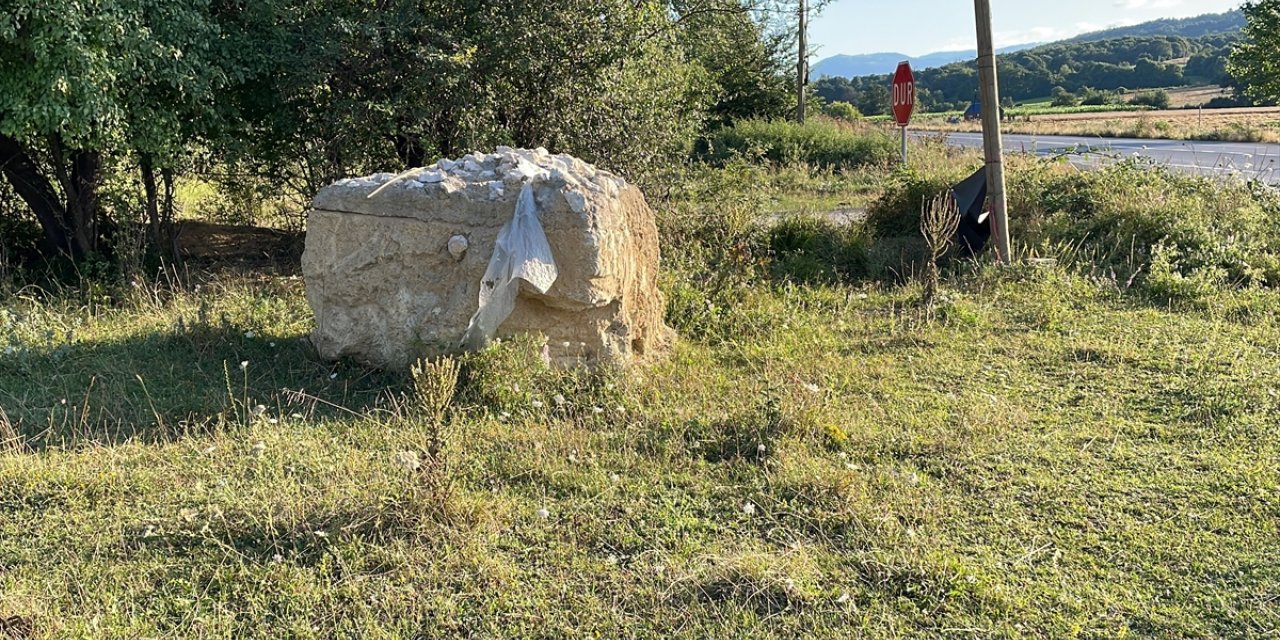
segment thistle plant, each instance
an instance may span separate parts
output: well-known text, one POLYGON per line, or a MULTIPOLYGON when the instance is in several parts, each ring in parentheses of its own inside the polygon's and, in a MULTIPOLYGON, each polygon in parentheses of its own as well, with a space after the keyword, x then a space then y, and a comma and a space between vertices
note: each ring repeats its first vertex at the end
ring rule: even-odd
POLYGON ((958 229, 960 219, 958 205, 950 191, 938 195, 922 205, 920 228, 928 253, 928 258, 924 264, 923 284, 924 288, 923 301, 926 306, 931 308, 935 303, 939 289, 940 279, 939 262, 950 248, 958 229))

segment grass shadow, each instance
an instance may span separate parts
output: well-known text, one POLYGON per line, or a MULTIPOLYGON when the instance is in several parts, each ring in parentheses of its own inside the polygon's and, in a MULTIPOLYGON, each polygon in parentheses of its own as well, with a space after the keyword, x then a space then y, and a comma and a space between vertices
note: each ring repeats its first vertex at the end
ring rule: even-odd
POLYGON ((0 359, 0 440, 16 440, 31 449, 92 443, 113 444, 131 440, 158 441, 247 423, 253 416, 263 420, 298 413, 310 418, 356 417, 386 405, 389 398, 408 384, 405 375, 372 371, 347 363, 329 363, 319 360, 306 335, 251 334, 230 326, 179 326, 117 339, 27 346, 0 359))

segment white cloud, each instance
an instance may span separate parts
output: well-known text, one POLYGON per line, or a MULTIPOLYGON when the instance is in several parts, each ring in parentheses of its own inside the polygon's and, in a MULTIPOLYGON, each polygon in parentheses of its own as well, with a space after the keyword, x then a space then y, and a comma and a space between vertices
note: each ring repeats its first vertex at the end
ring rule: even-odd
POLYGON ((994 45, 998 48, 1012 45, 1047 42, 1061 39, 1073 35, 1070 31, 1052 27, 1033 27, 1026 29, 1007 31, 998 31, 993 34, 994 45))
POLYGON ((1113 6, 1124 9, 1156 9, 1171 8, 1182 4, 1182 0, 1117 0, 1113 6))

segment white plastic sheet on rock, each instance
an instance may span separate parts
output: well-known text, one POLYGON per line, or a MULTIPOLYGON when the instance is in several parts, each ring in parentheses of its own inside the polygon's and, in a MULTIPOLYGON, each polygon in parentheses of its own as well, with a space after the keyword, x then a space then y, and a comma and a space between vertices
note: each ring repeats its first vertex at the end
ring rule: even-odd
POLYGON ((480 348, 493 339, 499 327, 513 311, 521 280, 528 282, 539 292, 545 294, 558 278, 558 271, 547 239, 538 216, 537 205, 531 185, 526 183, 521 190, 513 217, 499 232, 492 257, 481 281, 478 309, 471 319, 463 338, 463 346, 472 349, 480 348))

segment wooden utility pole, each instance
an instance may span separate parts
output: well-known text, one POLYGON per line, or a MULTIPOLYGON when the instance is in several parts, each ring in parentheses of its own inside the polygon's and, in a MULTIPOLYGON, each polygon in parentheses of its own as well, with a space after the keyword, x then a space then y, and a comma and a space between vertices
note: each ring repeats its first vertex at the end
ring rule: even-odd
POLYGON ((797 107, 796 114, 798 122, 804 124, 806 117, 807 54, 807 0, 798 0, 798 51, 797 74, 797 107))
POLYGON ((980 100, 988 190, 992 211, 992 233, 1000 262, 1008 264, 1011 260, 1010 239, 1008 226, 1006 184, 1002 159, 1001 118, 996 62, 993 44, 990 0, 975 0, 975 10, 977 33, 980 100))

